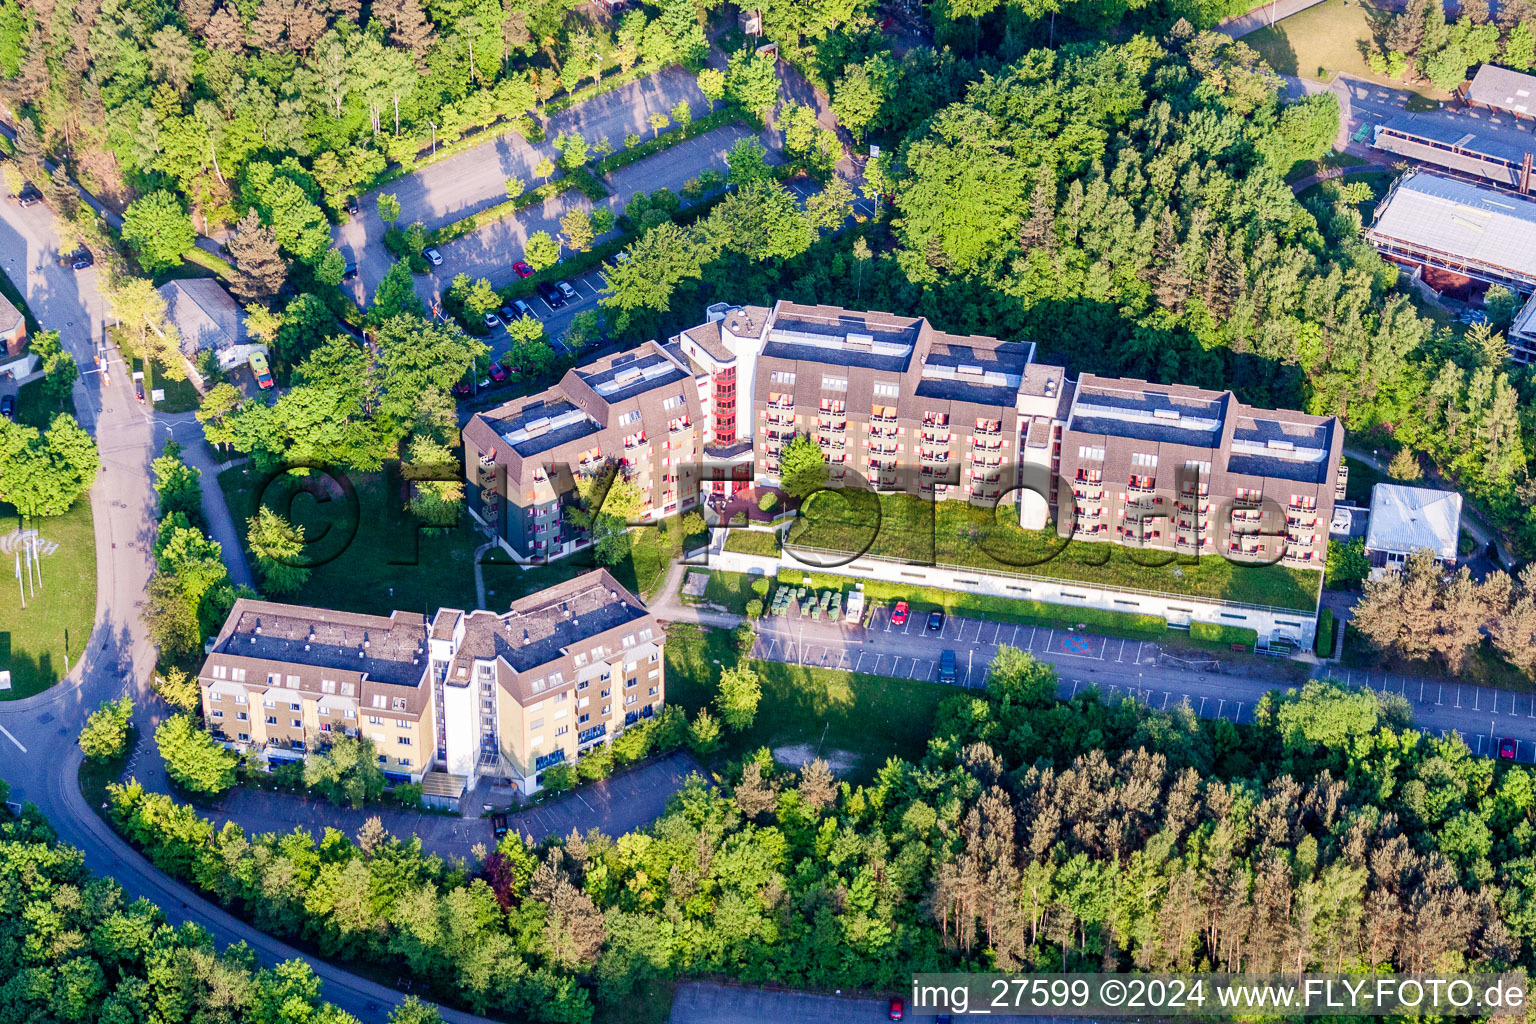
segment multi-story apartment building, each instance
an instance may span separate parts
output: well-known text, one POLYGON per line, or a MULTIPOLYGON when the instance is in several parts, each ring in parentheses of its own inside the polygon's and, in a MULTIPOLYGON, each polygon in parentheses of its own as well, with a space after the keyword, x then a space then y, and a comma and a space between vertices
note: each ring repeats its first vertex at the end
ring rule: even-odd
MULTIPOLYGON (((1342 430, 1335 419, 1245 407, 1230 393, 1085 376, 1073 382, 1063 367, 1036 364, 1033 344, 943 333, 925 319, 781 302, 772 307, 712 305, 705 323, 639 351, 678 368, 664 387, 683 395, 682 368, 693 377, 697 465, 678 467, 683 451, 653 452, 649 478, 664 472, 682 485, 677 505, 659 505, 660 512, 688 506, 700 490, 723 495, 757 483, 777 484, 782 447, 798 433, 813 437, 828 460, 833 483, 861 476, 876 488, 933 498, 1016 505, 1022 527, 1039 530, 1052 521, 1073 537, 1321 567, 1333 501, 1343 493, 1342 430)), ((626 435, 579 426, 576 409, 560 419, 582 438, 530 445, 523 404, 477 418, 465 430, 470 479, 494 483, 500 465, 536 456, 545 467, 566 458, 576 471, 611 459, 639 471, 626 435)), ((518 520, 558 519, 559 486, 524 490, 510 484, 505 492, 518 520)), ((519 558, 556 551, 514 542, 515 528, 505 534, 519 558)), ((580 542, 565 532, 561 552, 580 542)))
POLYGON ((697 504, 697 488, 689 488, 683 475, 701 458, 701 435, 706 417, 699 386, 689 362, 676 347, 650 342, 634 350, 608 356, 568 372, 556 387, 475 416, 463 430, 470 508, 522 561, 558 558, 582 546, 588 539, 562 515, 561 500, 572 492, 574 477, 615 463, 642 487, 649 499, 645 516, 667 516, 697 504))
POLYGON ((342 734, 373 740, 384 773, 399 781, 419 781, 431 759, 434 711, 425 681, 427 660, 427 623, 422 615, 398 611, 387 617, 334 611, 241 598, 233 606, 199 672, 205 722, 215 737, 237 749, 257 752, 266 762, 296 761, 342 734))
POLYGON ((507 612, 440 610, 432 621, 429 644, 433 701, 442 723, 435 738, 437 761, 455 775, 496 774, 517 780, 526 793, 535 790, 540 773, 554 764, 574 761, 634 724, 658 714, 665 701, 664 632, 646 608, 605 570, 597 570, 515 601, 507 612))
POLYGON ((383 772, 396 781, 419 781, 432 770, 466 781, 484 776, 508 777, 526 793, 537 791, 540 773, 552 764, 576 759, 664 707, 663 632, 640 601, 601 569, 517 600, 506 613, 442 609, 430 620, 401 611, 385 617, 242 599, 232 609, 199 673, 205 720, 213 735, 234 749, 254 752, 269 763, 301 760, 344 734, 373 740, 383 772))
POLYGON ((1239 403, 1231 393, 1084 374, 1076 383, 1063 431, 1060 475, 1067 485, 1056 504, 1058 532, 1082 540, 1110 541, 1132 546, 1322 568, 1334 502, 1342 499, 1346 478, 1341 472, 1343 431, 1335 418, 1259 409, 1239 403))

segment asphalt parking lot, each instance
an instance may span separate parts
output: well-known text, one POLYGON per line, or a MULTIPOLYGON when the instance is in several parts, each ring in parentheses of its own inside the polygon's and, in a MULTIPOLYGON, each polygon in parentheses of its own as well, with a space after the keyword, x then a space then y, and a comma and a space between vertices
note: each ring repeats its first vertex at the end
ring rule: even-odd
POLYGON ((1135 666, 1156 666, 1162 652, 1156 643, 959 616, 947 616, 937 630, 928 629, 928 616, 913 613, 903 625, 891 622, 892 606, 882 605, 872 612, 866 626, 803 619, 790 614, 763 619, 754 653, 759 658, 902 678, 937 681, 941 654, 946 649, 956 651, 957 686, 985 687, 993 657, 1000 646, 1011 646, 1049 660, 1103 664, 1134 670, 1135 666))
MULTIPOLYGON (((605 281, 602 270, 592 270, 587 273, 563 279, 579 294, 577 299, 567 301, 562 307, 552 307, 536 292, 522 299, 533 309, 535 315, 545 326, 546 335, 557 352, 566 352, 561 338, 577 313, 596 308, 605 281)), ((492 331, 487 340, 493 359, 507 352, 511 349, 511 339, 504 324, 492 331)))
POLYGON ((564 837, 574 830, 583 834, 594 827, 611 837, 641 828, 662 814, 670 797, 681 788, 691 774, 700 770, 697 762, 686 752, 677 752, 667 757, 575 791, 552 802, 509 815, 509 828, 520 832, 535 843, 550 835, 564 837))

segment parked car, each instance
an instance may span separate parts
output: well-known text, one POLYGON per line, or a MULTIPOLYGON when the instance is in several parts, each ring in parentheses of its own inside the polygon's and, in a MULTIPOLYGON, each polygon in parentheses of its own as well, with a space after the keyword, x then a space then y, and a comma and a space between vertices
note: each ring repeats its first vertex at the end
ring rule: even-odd
POLYGON ((70 264, 73 269, 78 271, 91 267, 94 262, 93 254, 87 249, 82 247, 72 254, 70 258, 70 264))
POLYGON ((521 279, 525 279, 531 276, 534 272, 533 268, 524 260, 518 260, 513 263, 512 268, 516 274, 521 279))
POLYGON ((471 395, 471 388, 469 384, 463 380, 453 385, 452 391, 456 398, 460 400, 468 399, 471 395))
POLYGON ((538 294, 552 309, 563 307, 566 303, 566 297, 555 284, 548 282, 540 282, 536 287, 538 294))
POLYGON ((502 322, 495 312, 487 312, 484 317, 484 322, 486 327, 493 330, 500 326, 502 322))
POLYGON ((422 256, 434 267, 443 265, 443 258, 438 250, 433 247, 427 247, 422 252, 422 256))
POLYGON ((503 323, 510 324, 518 317, 512 305, 503 305, 499 310, 499 316, 503 323))
POLYGON ((1501 740, 1499 748, 1499 757, 1502 759, 1516 759, 1517 755, 1517 744, 1515 740, 1511 738, 1505 738, 1501 740))
POLYGON ((512 304, 516 314, 512 319, 517 319, 523 317, 538 318, 533 309, 524 299, 515 299, 512 304))
POLYGON ((345 266, 342 281, 347 281, 355 279, 358 275, 359 270, 358 265, 354 262, 348 262, 345 266))
POLYGON ((909 605, 907 601, 903 600, 899 600, 896 604, 891 615, 890 621, 892 625, 901 626, 907 623, 909 615, 909 605))
POLYGON ((889 1003, 888 1012, 889 1019, 893 1021, 898 1021, 903 1019, 904 1015, 904 1001, 901 997, 897 996, 891 998, 889 1003))
POLYGON ((43 196, 40 190, 31 182, 26 182, 13 198, 21 207, 29 207, 41 201, 43 196))
POLYGON ((15 418, 15 410, 16 402, 15 395, 8 394, 0 398, 0 416, 2 416, 7 420, 14 422, 15 418))
POLYGON ((951 649, 947 649, 942 652, 939 666, 938 683, 953 683, 957 680, 956 663, 956 652, 951 649))
POLYGON ((562 281, 558 283, 559 290, 566 300, 573 302, 579 300, 580 295, 569 282, 562 281))
POLYGON ((498 384, 505 382, 508 378, 508 371, 499 363, 493 362, 490 367, 488 372, 491 380, 498 384))
POLYGON ((136 399, 140 405, 145 403, 145 390, 142 381, 135 381, 135 387, 136 399))
POLYGON ((945 613, 941 610, 936 610, 930 613, 927 623, 927 630, 931 632, 941 632, 945 621, 945 613))
POLYGON ((257 351, 250 354, 248 362, 258 387, 263 390, 271 389, 275 384, 270 372, 267 359, 264 353, 257 351))
POLYGON ((620 250, 614 254, 613 262, 617 264, 627 263, 631 260, 627 250, 620 250))
POLYGON ((491 817, 491 822, 495 839, 500 840, 509 831, 508 818, 506 814, 496 814, 491 817))
POLYGON ((361 212, 361 206, 359 197, 353 196, 348 200, 347 207, 347 212, 352 216, 359 216, 361 212))

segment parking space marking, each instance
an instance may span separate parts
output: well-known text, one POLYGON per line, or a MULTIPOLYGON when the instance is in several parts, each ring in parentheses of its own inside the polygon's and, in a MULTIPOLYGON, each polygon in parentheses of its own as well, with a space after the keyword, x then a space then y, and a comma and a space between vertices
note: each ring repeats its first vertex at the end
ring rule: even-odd
POLYGON ((12 734, 4 727, 0 725, 0 732, 24 754, 28 752, 26 747, 12 734))

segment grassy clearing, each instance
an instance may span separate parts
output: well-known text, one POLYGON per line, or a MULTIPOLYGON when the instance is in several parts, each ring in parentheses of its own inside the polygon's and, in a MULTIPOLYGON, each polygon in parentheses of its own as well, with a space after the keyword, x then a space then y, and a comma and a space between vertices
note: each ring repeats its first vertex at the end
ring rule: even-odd
POLYGON ((25 528, 38 530, 44 542, 58 543, 56 552, 41 557, 42 584, 34 597, 29 586, 25 611, 14 574, 15 553, 6 540, 24 524, 11 506, 0 502, 0 602, 0 668, 12 672, 12 689, 0 692, 0 700, 25 698, 56 684, 79 658, 89 639, 95 614, 96 594, 95 543, 92 512, 88 498, 83 497, 63 516, 28 521, 25 528))
POLYGON ((1373 195, 1371 199, 1355 205, 1355 209, 1360 213, 1363 223, 1368 225, 1373 221, 1375 209, 1396 176, 1393 172, 1383 171, 1354 174, 1315 183, 1296 195, 1303 203, 1315 199, 1333 203, 1338 201, 1340 184, 1347 182, 1363 182, 1371 186, 1373 195))
MULTIPOLYGON (((395 464, 378 473, 338 473, 354 487, 355 503, 318 473, 308 478, 291 475, 270 480, 247 464, 221 472, 218 480, 244 539, 245 523, 261 501, 304 528, 314 571, 305 587, 284 599, 293 602, 382 615, 396 609, 431 614, 439 607, 470 609, 478 607, 473 554, 487 540, 466 513, 455 527, 423 528, 405 509, 403 482, 395 464), (305 490, 306 480, 315 480, 324 501, 305 490)), ((525 569, 514 563, 501 548, 491 548, 481 561, 489 608, 503 609, 514 599, 597 568, 590 552, 582 552, 547 566, 525 569)), ((675 518, 657 527, 635 530, 630 558, 610 568, 619 582, 645 597, 655 592, 682 551, 681 529, 675 518)))
MULTIPOLYGON (((1345 457, 1345 463, 1349 472, 1349 476, 1346 488, 1346 501, 1359 506, 1369 506, 1372 490, 1376 483, 1387 480, 1386 474, 1365 463, 1350 457, 1345 457)), ((1383 452, 1380 460, 1384 462, 1390 457, 1390 453, 1383 452)))
MULTIPOLYGON (((728 733, 720 756, 733 759, 764 746, 772 748, 807 746, 825 756, 838 754, 850 763, 840 776, 855 782, 868 781, 888 757, 919 758, 926 748, 931 724, 940 701, 955 695, 955 689, 927 682, 756 661, 751 665, 761 678, 763 691, 756 722, 742 733, 728 733)), ((691 718, 701 706, 712 705, 721 666, 735 663, 735 648, 729 632, 674 627, 666 646, 668 700, 685 707, 691 718)))
POLYGON ((1363 165, 1366 161, 1352 154, 1331 150, 1318 160, 1297 161, 1286 176, 1287 184, 1300 181, 1327 170, 1352 167, 1363 165))
POLYGON ((153 404, 158 411, 166 413, 182 413, 199 409, 200 397, 194 385, 185 376, 179 380, 170 377, 160 363, 152 361, 146 365, 140 357, 130 357, 131 371, 144 371, 143 383, 147 402, 151 399, 153 390, 157 388, 165 390, 165 398, 153 404))
POLYGON ((45 431, 60 411, 76 414, 72 396, 62 406, 45 395, 45 381, 41 378, 27 382, 18 389, 16 409, 16 422, 45 431))
POLYGON ((139 738, 137 729, 130 725, 123 755, 103 762, 95 762, 88 758, 82 761, 78 774, 78 783, 80 790, 88 805, 99 810, 108 801, 107 784, 119 782, 139 738))
POLYGON ((1005 507, 985 510, 960 501, 930 502, 913 495, 858 492, 823 492, 809 500, 785 537, 787 546, 864 554, 918 563, 933 562, 1007 574, 1024 574, 1084 584, 1134 588, 1166 594, 1213 598, 1311 611, 1314 607, 1320 573, 1281 566, 1239 565, 1215 555, 1173 557, 1170 553, 1134 549, 1106 543, 1073 543, 1057 536, 1053 528, 1032 532, 1021 529, 1005 507))
POLYGON ((243 540, 247 520, 263 502, 303 528, 309 544, 305 553, 312 566, 312 577, 302 589, 283 598, 292 602, 382 615, 396 609, 431 613, 439 607, 473 608, 477 606, 472 554, 483 540, 467 516, 454 528, 420 530, 405 511, 397 466, 377 473, 337 474, 352 483, 354 501, 320 474, 267 477, 248 464, 221 472, 219 482, 243 540), (320 496, 304 489, 309 480, 320 496))
POLYGON ((735 529, 730 531, 725 544, 725 551, 771 557, 777 557, 780 553, 779 534, 742 529, 735 529))
POLYGON ((1430 104, 1449 99, 1449 94, 1440 92, 1427 82, 1403 82, 1375 74, 1367 62, 1367 53, 1377 44, 1391 11, 1383 6, 1343 0, 1326 1, 1247 35, 1242 41, 1252 46, 1276 72, 1327 82, 1341 71, 1389 88, 1409 90, 1430 104))

